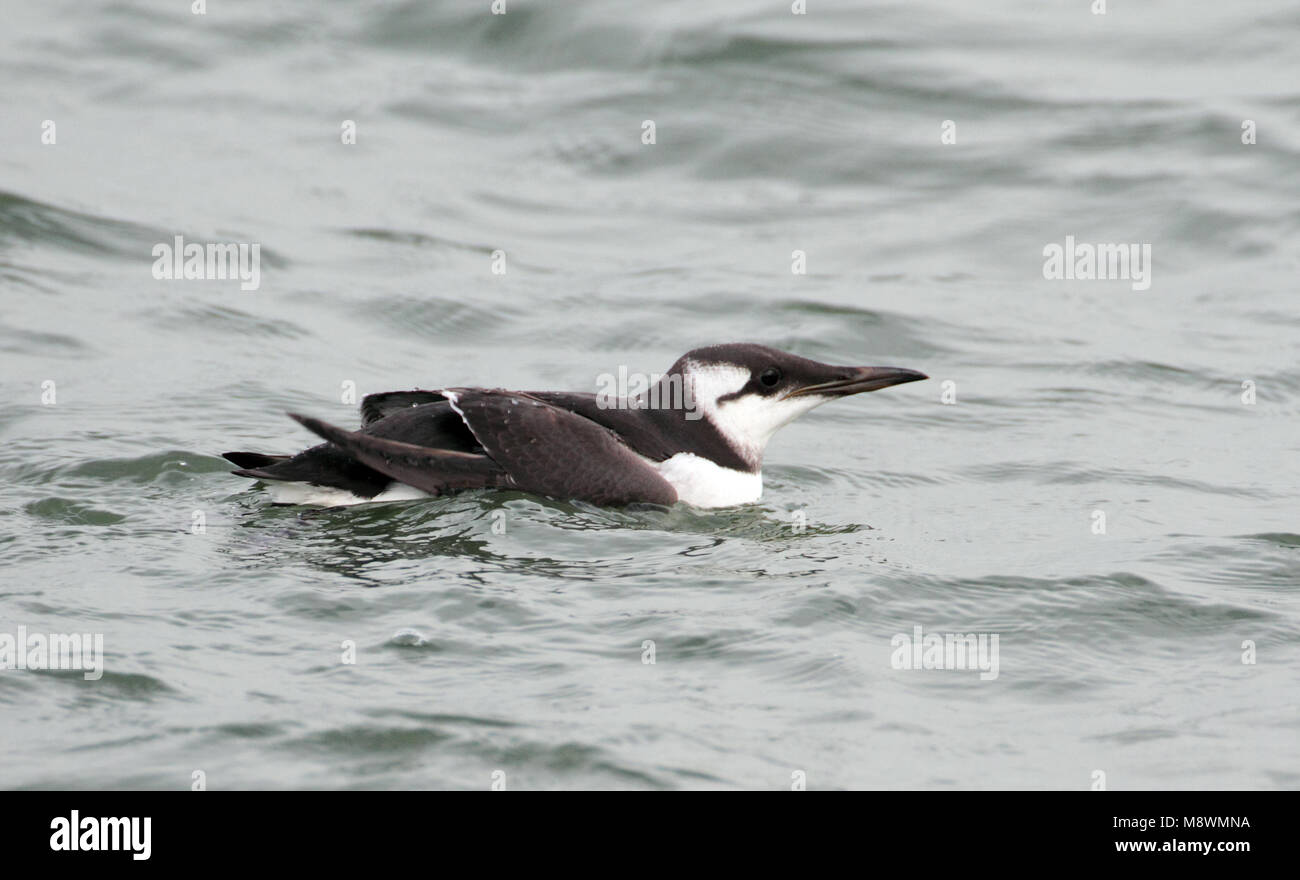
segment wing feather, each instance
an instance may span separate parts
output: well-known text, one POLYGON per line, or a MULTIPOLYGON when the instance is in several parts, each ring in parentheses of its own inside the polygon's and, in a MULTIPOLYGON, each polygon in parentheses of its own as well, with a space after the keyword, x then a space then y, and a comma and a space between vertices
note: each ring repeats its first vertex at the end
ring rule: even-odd
POLYGON ((671 505, 677 500, 676 490, 647 461, 628 448, 613 431, 570 411, 521 392, 473 389, 446 389, 443 393, 485 451, 511 478, 516 488, 546 496, 584 500, 595 504, 616 506, 637 502, 671 505))
POLYGON ((440 494, 448 490, 498 487, 510 485, 508 476, 487 456, 466 452, 430 448, 343 429, 317 419, 291 413, 290 417, 368 467, 398 481, 433 494, 440 494))

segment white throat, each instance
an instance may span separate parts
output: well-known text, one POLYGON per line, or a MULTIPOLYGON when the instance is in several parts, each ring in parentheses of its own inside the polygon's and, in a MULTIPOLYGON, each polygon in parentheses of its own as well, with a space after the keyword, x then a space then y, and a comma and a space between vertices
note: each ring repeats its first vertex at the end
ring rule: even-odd
POLYGON ((830 398, 811 395, 789 398, 767 397, 756 394, 748 394, 718 403, 720 398, 738 391, 750 381, 751 371, 735 365, 687 362, 684 381, 689 384, 697 406, 755 472, 759 472, 767 444, 778 429, 826 401, 830 398))
POLYGON ((733 365, 696 363, 687 362, 683 378, 689 387, 690 397, 705 419, 715 426, 727 442, 750 467, 747 471, 727 468, 692 453, 680 453, 654 465, 662 476, 676 489, 680 501, 702 508, 724 507, 756 502, 762 495, 762 460, 768 441, 779 428, 828 399, 810 396, 785 399, 749 394, 719 403, 719 399, 745 388, 751 377, 750 370, 733 365))

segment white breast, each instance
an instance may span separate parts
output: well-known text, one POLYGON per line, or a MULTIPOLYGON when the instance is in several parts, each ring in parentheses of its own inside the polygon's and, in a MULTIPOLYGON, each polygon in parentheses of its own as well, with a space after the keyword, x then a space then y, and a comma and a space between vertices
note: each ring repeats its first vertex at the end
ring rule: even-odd
POLYGON ((726 507, 758 501, 762 493, 762 473, 753 473, 722 467, 709 460, 690 453, 679 453, 664 461, 653 463, 662 477, 676 489, 680 501, 702 508, 726 507))

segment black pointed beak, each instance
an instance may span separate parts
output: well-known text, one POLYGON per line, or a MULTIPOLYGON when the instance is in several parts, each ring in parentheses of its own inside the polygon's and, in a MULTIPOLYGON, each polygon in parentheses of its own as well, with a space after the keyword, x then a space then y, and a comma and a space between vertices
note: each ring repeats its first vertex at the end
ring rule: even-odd
POLYGON ((787 394, 786 398, 807 395, 844 396, 877 390, 895 385, 928 379, 927 375, 918 371, 896 367, 839 367, 828 368, 838 374, 829 380, 799 387, 787 394))

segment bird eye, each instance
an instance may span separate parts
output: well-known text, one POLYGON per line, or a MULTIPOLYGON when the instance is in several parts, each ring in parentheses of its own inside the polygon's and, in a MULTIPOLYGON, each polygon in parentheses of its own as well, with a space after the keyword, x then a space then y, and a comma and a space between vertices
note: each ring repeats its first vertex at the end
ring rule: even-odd
POLYGON ((775 367, 769 367, 762 372, 759 377, 760 384, 770 388, 775 386, 781 380, 782 376, 781 371, 775 367))

